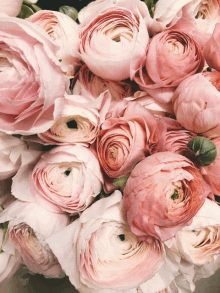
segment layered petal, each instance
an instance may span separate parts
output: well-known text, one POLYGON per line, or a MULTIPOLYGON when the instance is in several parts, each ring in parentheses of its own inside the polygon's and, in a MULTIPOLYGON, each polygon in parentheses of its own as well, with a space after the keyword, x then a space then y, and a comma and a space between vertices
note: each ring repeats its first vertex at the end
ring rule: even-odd
POLYGON ((164 255, 163 248, 158 240, 152 238, 151 244, 144 242, 138 242, 136 238, 131 232, 123 219, 120 201, 121 201, 121 195, 119 191, 115 191, 115 193, 109 197, 98 201, 85 211, 80 218, 70 225, 60 233, 51 237, 47 241, 58 258, 73 285, 80 291, 81 286, 85 285, 93 289, 111 289, 117 291, 124 290, 135 287, 139 284, 151 278, 159 269, 164 261, 164 255), (64 241, 58 243, 58 239, 63 239, 64 241), (69 254, 70 247, 74 248, 69 254), (70 257, 66 258, 67 254, 70 257), (131 278, 131 272, 133 277, 131 278))
POLYGON ((1 17, 0 21, 1 25, 0 34, 0 58, 1 56, 0 66, 1 70, 0 75, 0 120, 1 130, 7 133, 32 134, 46 131, 52 125, 62 109, 62 102, 65 91, 70 83, 63 77, 59 62, 56 56, 57 47, 51 41, 43 31, 35 25, 27 21, 17 18, 7 18, 1 17))
POLYGON ((187 159, 181 155, 169 152, 159 152, 146 158, 138 164, 132 171, 124 190, 123 207, 129 226, 132 232, 141 239, 147 239, 149 235, 156 237, 161 240, 165 241, 173 237, 182 227, 190 224, 192 219, 204 203, 208 196, 213 196, 211 188, 204 180, 198 169, 187 159))

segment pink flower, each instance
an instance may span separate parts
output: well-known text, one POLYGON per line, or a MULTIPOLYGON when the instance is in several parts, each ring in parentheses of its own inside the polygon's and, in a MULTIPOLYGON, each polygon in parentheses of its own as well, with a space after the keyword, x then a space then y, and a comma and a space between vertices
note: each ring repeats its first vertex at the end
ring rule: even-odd
POLYGON ((0 13, 5 13, 9 16, 17 16, 19 13, 21 9, 22 4, 22 0, 1 0, 0 7, 0 13))
POLYGON ((68 16, 62 13, 54 11, 45 10, 41 10, 31 15, 27 20, 38 25, 40 27, 47 33, 55 44, 59 46, 59 49, 56 54, 61 63, 61 69, 68 77, 72 77, 74 75, 77 68, 80 64, 80 61, 78 55, 79 45, 78 28, 78 24, 68 16))
POLYGON ((164 28, 171 27, 179 20, 185 19, 190 21, 194 25, 196 29, 204 34, 211 34, 213 31, 216 23, 220 22, 220 4, 219 0, 211 0, 207 1, 199 0, 196 1, 192 0, 173 0, 169 1, 163 0, 159 0, 156 5, 154 17, 164 28))
POLYGON ((209 72, 195 75, 184 80, 179 86, 176 91, 173 98, 173 102, 174 112, 176 116, 177 121, 185 128, 196 133, 200 133, 204 136, 211 137, 217 137, 220 133, 219 121, 220 105, 220 98, 219 87, 220 73, 215 71, 216 72, 209 72))
POLYGON ((56 56, 56 52, 57 48, 40 28, 30 22, 17 18, 5 18, 0 18, 1 60, 1 70, 0 74, 1 78, 0 95, 0 129, 8 133, 32 134, 42 132, 50 128, 62 109, 62 101, 64 96, 65 90, 69 83, 64 78, 61 71, 59 62, 56 56))
POLYGON ((162 241, 166 241, 175 235, 182 227, 191 223, 191 220, 201 207, 208 196, 212 196, 212 192, 210 187, 203 179, 198 169, 186 158, 178 154, 167 152, 160 152, 148 157, 139 163, 132 171, 124 190, 124 195, 123 208, 131 230, 140 239, 146 239, 148 235, 156 237, 162 241))
POLYGON ((123 2, 125 0, 96 0, 89 3, 89 4, 81 9, 78 14, 78 19, 80 23, 86 22, 88 19, 92 17, 98 13, 102 10, 119 2, 123 2))
POLYGON ((156 151, 159 137, 157 122, 150 112, 136 102, 128 102, 124 108, 124 103, 123 101, 117 105, 117 110, 113 112, 111 118, 107 119, 103 124, 96 143, 97 155, 101 166, 106 175, 111 178, 116 178, 130 173, 134 166, 147 155, 148 155, 156 151), (120 104, 123 107, 120 109, 120 104))
MULTIPOLYGON (((6 252, 5 249, 3 251, 3 245, 7 230, 8 224, 6 223, 0 223, 0 274, 0 283, 4 281, 4 282, 8 280, 12 277, 19 267, 20 266, 20 262, 16 259, 16 257, 9 252, 6 252)), ((6 194, 2 195, 1 193, 0 200, 0 217, 3 210, 9 206, 14 200, 14 198, 10 195, 12 194, 6 194)))
POLYGON ((45 239, 61 230, 70 223, 70 218, 65 214, 58 214, 49 212, 34 203, 21 202, 17 200, 0 214, 0 222, 3 223, 9 221, 8 227, 5 240, 2 246, 3 251, 10 254, 22 263, 26 265, 30 271, 54 278, 60 277, 64 275, 61 267, 57 259, 46 242, 45 239))
POLYGON ((220 71, 220 54, 218 53, 220 49, 219 45, 220 39, 220 24, 216 24, 215 28, 211 37, 206 44, 204 48, 204 53, 206 60, 206 61, 210 67, 214 68, 219 71, 220 71))
POLYGON ((185 275, 188 279, 190 271, 190 278, 192 278, 194 282, 201 278, 206 278, 214 274, 217 269, 218 271, 220 264, 220 207, 214 202, 206 199, 205 203, 194 217, 190 226, 183 227, 175 236, 175 237, 165 242, 165 244, 176 259, 179 259, 179 267, 182 272, 185 272, 185 275))
POLYGON ((93 73, 102 78, 117 81, 123 80, 129 78, 130 74, 130 69, 131 63, 139 63, 145 53, 145 50, 149 39, 147 29, 144 20, 144 18, 148 12, 147 6, 140 1, 126 0, 128 1, 120 1, 114 5, 107 5, 107 8, 100 11, 91 18, 85 22, 82 23, 79 35, 80 41, 80 54, 82 59, 93 73))
POLYGON ((39 160, 40 152, 25 154, 24 163, 17 174, 13 179, 12 192, 16 198, 30 202, 36 202, 43 207, 51 211, 58 213, 69 212, 67 213, 77 214, 89 206, 100 192, 102 188, 103 178, 98 160, 89 148, 79 144, 75 145, 69 145, 56 147, 42 155, 39 160), (23 185, 26 187, 24 191, 23 185))
POLYGON ((0 180, 4 180, 12 176, 16 173, 19 168, 21 164, 21 155, 23 151, 27 149, 27 147, 25 143, 18 138, 12 136, 1 132, 0 135, 0 163, 1 167, 0 174, 0 180))
POLYGON ((200 167, 200 171, 203 176, 207 182, 212 188, 214 194, 220 196, 220 176, 219 178, 220 170, 220 137, 215 137, 217 138, 212 139, 212 141, 215 145, 217 150, 217 156, 215 160, 209 165, 200 167))
MULTIPOLYGON (((139 67, 136 68, 136 72, 133 78, 141 87, 147 90, 148 89, 170 88, 170 98, 165 101, 170 103, 172 96, 173 90, 186 78, 198 72, 201 72, 204 66, 204 58, 200 46, 188 35, 180 30, 167 30, 156 35, 152 38, 146 55, 139 67)), ((160 97, 159 101, 163 101, 160 97)), ((149 93, 152 94, 153 91, 149 93)))
POLYGON ((136 237, 132 234, 123 218, 121 203, 122 197, 120 191, 115 191, 115 193, 109 197, 99 200, 90 207, 75 221, 59 233, 47 239, 47 243, 51 246, 54 253, 57 257, 67 275, 68 275, 71 282, 80 292, 83 286, 87 286, 88 290, 83 292, 93 292, 93 289, 99 290, 104 289, 111 289, 115 292, 137 287, 141 283, 151 279, 164 263, 164 256, 163 245, 153 237, 151 243, 139 242, 136 237))
POLYGON ((76 95, 66 95, 64 102, 64 107, 61 116, 51 128, 47 131, 38 135, 42 140, 48 144, 58 144, 85 143, 90 143, 94 142, 99 132, 101 125, 105 120, 106 115, 110 104, 111 98, 109 92, 105 92, 100 95, 96 100, 92 101, 87 97, 76 95))
POLYGON ((117 81, 105 80, 97 76, 90 71, 86 65, 85 65, 81 67, 76 83, 73 89, 73 94, 85 96, 89 96, 92 100, 99 97, 99 95, 107 90, 109 90, 110 93, 112 97, 112 103, 110 104, 115 104, 124 98, 127 97, 131 96, 132 92, 132 88, 130 83, 129 82, 121 81, 117 81))
POLYGON ((152 113, 155 117, 161 117, 168 116, 173 114, 173 110, 172 103, 162 103, 158 101, 146 92, 142 91, 138 91, 134 93, 133 97, 124 98, 128 101, 130 100, 134 100, 139 103, 146 109, 152 113))
POLYGON ((196 136, 197 135, 183 128, 180 123, 173 119, 164 117, 159 121, 160 129, 160 141, 158 145, 158 151, 164 152, 165 151, 169 151, 183 155, 185 155, 187 149, 187 145, 192 138, 196 136))

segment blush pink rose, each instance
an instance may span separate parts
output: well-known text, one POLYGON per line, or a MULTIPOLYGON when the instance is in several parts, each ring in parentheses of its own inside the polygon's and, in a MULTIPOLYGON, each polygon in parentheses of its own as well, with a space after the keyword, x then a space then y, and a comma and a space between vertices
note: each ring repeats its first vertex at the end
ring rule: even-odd
POLYGON ((150 236, 156 237, 162 241, 165 241, 173 237, 182 227, 190 224, 193 217, 203 205, 206 198, 213 195, 210 186, 204 180, 198 169, 193 164, 193 163, 183 156, 170 152, 159 152, 144 159, 133 169, 124 189, 123 208, 131 230, 138 238, 143 240, 150 236))
POLYGON ((57 46, 58 45, 59 49, 56 54, 61 63, 61 68, 64 74, 71 78, 75 73, 76 69, 80 66, 80 62, 78 54, 79 46, 79 36, 78 38, 79 25, 73 20, 68 16, 62 13, 54 11, 45 10, 41 10, 31 15, 27 20, 38 25, 40 27, 47 33, 57 46))
POLYGON ((220 77, 220 73, 216 71, 211 72, 206 72, 192 76, 183 81, 179 86, 176 91, 173 98, 173 106, 177 121, 180 122, 183 127, 191 131, 196 133, 200 133, 204 136, 211 137, 209 138, 219 136, 220 132, 219 122, 220 108, 220 95, 219 91, 220 77))
POLYGON ((95 288, 97 293, 102 289, 110 290, 106 292, 125 292, 123 290, 134 288, 140 284, 152 278, 159 270, 165 261, 163 246, 161 242, 153 237, 151 243, 143 242, 139 242, 136 237, 132 234, 123 218, 121 202, 122 196, 119 191, 115 191, 111 196, 99 200, 82 213, 82 216, 60 232, 47 239, 47 243, 51 246, 54 253, 57 257, 65 272, 69 277, 71 283, 81 292, 92 292, 95 288), (81 291, 82 286, 88 286, 88 291, 81 291))
POLYGON ((12 16, 14 17, 18 15, 21 9, 22 4, 22 0, 1 0, 0 7, 0 13, 4 13, 8 15, 8 16, 12 16))
POLYGON ((151 113, 139 104, 140 103, 129 101, 125 107, 123 101, 117 104, 117 109, 112 114, 111 118, 109 118, 103 123, 102 128, 97 138, 96 145, 97 154, 101 167, 106 175, 111 178, 116 178, 130 173, 134 166, 147 155, 154 153, 157 149, 157 144, 159 140, 159 132, 157 122, 151 113), (120 109, 120 104, 123 107, 120 109))
MULTIPOLYGON (((136 72, 133 78, 143 89, 150 89, 155 98, 157 98, 153 92, 153 89, 166 88, 170 88, 170 97, 165 101, 170 103, 174 89, 185 79, 190 76, 202 71, 204 66, 204 58, 200 46, 188 35, 180 30, 167 30, 156 35, 152 38, 147 51, 146 56, 142 61, 141 65, 136 68, 136 72)), ((158 101, 163 102, 161 97, 158 101)))
POLYGON ((169 151, 183 155, 186 155, 187 145, 192 138, 196 136, 196 134, 185 129, 175 120, 170 118, 164 117, 159 120, 160 132, 160 140, 158 146, 158 151, 164 152, 165 151, 169 151))
MULTIPOLYGON (((30 165, 29 182, 31 195, 28 197, 35 201, 40 205, 47 209, 58 213, 67 212, 73 214, 77 214, 85 209, 93 202, 95 198, 101 191, 103 182, 103 178, 98 160, 90 149, 82 145, 78 144, 74 145, 62 146, 54 148, 50 151, 42 155, 41 158, 32 170, 30 165)), ((16 197, 23 198, 19 193, 22 187, 17 181, 14 181, 13 190, 16 197)), ((26 176, 26 173, 22 171, 18 174, 19 178, 26 176)))
POLYGON ((35 25, 25 20, 17 18, 10 18, 0 17, 0 37, 1 43, 0 64, 1 68, 0 77, 0 129, 5 132, 9 133, 30 134, 42 132, 50 128, 59 114, 62 107, 62 101, 64 96, 65 90, 70 83, 63 77, 59 62, 56 56, 57 47, 51 41, 43 31, 35 25))
POLYGON ((105 120, 106 115, 110 105, 111 97, 109 91, 101 94, 96 100, 91 101, 87 96, 71 95, 65 95, 64 106, 60 117, 52 127, 47 131, 37 135, 47 144, 58 145, 76 143, 93 143, 98 135, 101 125, 105 120))
POLYGON ((81 28, 79 33, 80 43, 80 55, 82 59, 93 73, 102 78, 117 81, 123 80, 130 77, 130 69, 131 63, 137 64, 143 58, 149 38, 147 28, 145 24, 144 17, 149 13, 145 4, 138 0, 137 1, 129 0, 125 1, 120 1, 113 5, 107 5, 107 8, 101 10, 81 24, 81 28))
POLYGON ((86 65, 85 65, 81 67, 81 68, 78 75, 77 80, 74 86, 72 93, 77 95, 88 96, 93 100, 99 97, 99 95, 107 90, 109 90, 110 93, 112 97, 112 101, 111 104, 115 104, 124 98, 132 95, 132 87, 130 82, 123 81, 119 81, 105 80, 97 76, 90 71, 86 65))

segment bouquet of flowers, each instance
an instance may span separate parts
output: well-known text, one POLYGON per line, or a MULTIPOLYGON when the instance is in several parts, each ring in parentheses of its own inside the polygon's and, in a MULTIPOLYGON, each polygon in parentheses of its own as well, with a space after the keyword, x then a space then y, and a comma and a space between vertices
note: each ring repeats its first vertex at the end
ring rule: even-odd
POLYGON ((77 8, 66 5, 56 10, 42 10, 36 0, 1 0, 0 7, 0 222, 0 282, 8 280, 23 265, 33 274, 41 274, 48 278, 63 278, 66 274, 75 288, 81 293, 193 293, 197 280, 211 276, 220 266, 220 208, 218 204, 220 193, 220 0, 184 0, 97 0, 89 3, 77 12, 77 8))

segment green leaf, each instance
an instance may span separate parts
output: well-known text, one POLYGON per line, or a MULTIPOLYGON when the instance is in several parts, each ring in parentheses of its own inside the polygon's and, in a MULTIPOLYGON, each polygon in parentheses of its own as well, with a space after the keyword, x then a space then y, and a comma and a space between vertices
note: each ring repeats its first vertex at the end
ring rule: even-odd
POLYGON ((20 18, 24 19, 29 17, 34 14, 34 11, 28 6, 23 4, 21 8, 21 10, 17 17, 20 18))
POLYGON ((155 8, 155 6, 158 1, 159 0, 146 0, 144 1, 148 8, 150 14, 153 19, 155 8))
POLYGON ((118 178, 113 180, 113 184, 116 186, 123 188, 124 188, 126 184, 129 177, 129 175, 125 175, 123 176, 122 176, 118 178))
POLYGON ((65 14, 71 18, 72 18, 75 22, 78 17, 78 11, 73 7, 65 5, 66 6, 61 6, 58 11, 64 14, 65 14))

